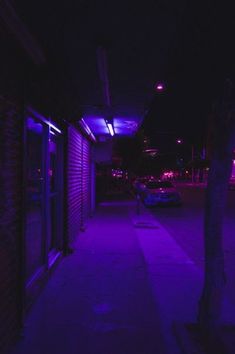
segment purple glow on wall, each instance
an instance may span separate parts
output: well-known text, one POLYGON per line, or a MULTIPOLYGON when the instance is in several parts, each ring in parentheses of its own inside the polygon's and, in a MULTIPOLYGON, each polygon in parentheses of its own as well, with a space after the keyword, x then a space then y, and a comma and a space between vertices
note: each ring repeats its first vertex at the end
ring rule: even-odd
POLYGON ((113 124, 115 129, 115 133, 121 135, 125 135, 129 136, 135 134, 135 133, 138 129, 139 124, 140 120, 138 117, 123 117, 119 116, 113 118, 114 123, 113 124))
POLYGON ((84 120, 87 125, 89 126, 92 131, 94 135, 105 135, 109 134, 108 129, 103 116, 88 115, 90 116, 84 116, 83 120, 84 120))
POLYGON ((177 139, 176 143, 177 141, 177 144, 182 144, 182 140, 181 139, 177 139))
POLYGON ((33 131, 38 134, 41 134, 43 130, 43 128, 42 124, 33 118, 29 117, 27 119, 27 128, 33 131))

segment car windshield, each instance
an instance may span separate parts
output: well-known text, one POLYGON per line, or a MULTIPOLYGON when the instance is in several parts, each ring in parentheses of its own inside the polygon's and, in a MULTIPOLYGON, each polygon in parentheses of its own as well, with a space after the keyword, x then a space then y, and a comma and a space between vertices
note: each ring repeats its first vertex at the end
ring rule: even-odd
POLYGON ((167 188, 173 188, 173 186, 171 182, 167 181, 158 182, 152 181, 154 182, 148 182, 147 187, 149 189, 167 188))

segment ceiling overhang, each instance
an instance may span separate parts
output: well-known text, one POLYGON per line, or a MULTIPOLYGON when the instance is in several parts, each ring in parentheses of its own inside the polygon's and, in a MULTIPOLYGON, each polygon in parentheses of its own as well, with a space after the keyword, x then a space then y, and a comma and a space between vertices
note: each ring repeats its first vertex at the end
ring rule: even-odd
MULTIPOLYGON (((122 117, 115 117, 114 115, 113 120, 113 126, 115 135, 122 136, 130 136, 134 135, 137 131, 141 122, 138 118, 122 117)), ((105 135, 109 135, 109 131, 104 116, 84 116, 84 120, 91 130, 93 134, 97 137, 98 136, 105 135)))
POLYGON ((109 136, 109 131, 106 122, 106 118, 112 117, 113 126, 115 134, 115 136, 132 136, 136 133, 140 126, 142 122, 143 118, 142 114, 136 110, 128 109, 120 109, 113 109, 107 116, 107 112, 104 110, 99 110, 91 109, 86 111, 83 115, 84 120, 91 130, 93 134, 97 137, 102 136, 109 136))

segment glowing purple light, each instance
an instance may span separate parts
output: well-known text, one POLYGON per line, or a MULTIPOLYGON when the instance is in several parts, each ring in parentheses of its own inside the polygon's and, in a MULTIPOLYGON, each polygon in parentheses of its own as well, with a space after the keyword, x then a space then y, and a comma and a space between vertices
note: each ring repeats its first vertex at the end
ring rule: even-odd
POLYGON ((49 127, 53 129, 57 132, 61 134, 61 130, 56 127, 55 125, 48 121, 45 121, 46 125, 47 123, 49 127))
POLYGON ((83 118, 81 118, 81 120, 79 122, 80 125, 89 136, 91 137, 93 141, 96 141, 96 139, 94 135, 89 127, 83 118))
POLYGON ((49 133, 52 135, 56 135, 55 132, 53 132, 50 128, 49 133))
POLYGON ((163 83, 157 83, 155 86, 155 90, 158 91, 162 91, 166 88, 165 87, 163 83))
MULTIPOLYGON (((30 107, 28 107, 28 111, 33 114, 36 118, 38 118, 45 123, 51 128, 55 131, 60 134, 62 133, 60 129, 53 124, 43 116, 36 111, 34 110, 30 107)), ((33 118, 28 118, 31 119, 33 118)))
POLYGON ((109 132, 111 136, 114 136, 114 132, 113 125, 111 123, 107 123, 107 125, 109 132))
POLYGON ((120 115, 118 114, 113 117, 112 118, 110 122, 105 116, 93 114, 86 114, 83 118, 86 123, 95 136, 100 137, 102 136, 100 135, 105 135, 110 132, 109 131, 108 129, 106 120, 111 123, 112 123, 114 132, 114 135, 128 135, 128 136, 132 135, 137 131, 141 121, 143 117, 141 117, 135 114, 131 115, 120 115))
POLYGON ((177 139, 176 143, 177 141, 177 144, 181 144, 182 142, 182 140, 181 139, 177 139))

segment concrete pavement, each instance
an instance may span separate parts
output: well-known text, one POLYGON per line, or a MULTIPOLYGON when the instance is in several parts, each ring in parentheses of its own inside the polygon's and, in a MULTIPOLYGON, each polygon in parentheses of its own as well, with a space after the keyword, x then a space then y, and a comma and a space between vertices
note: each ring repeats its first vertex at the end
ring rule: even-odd
MULTIPOLYGON (((140 222, 144 220, 150 224, 155 223, 156 229, 141 232, 137 231, 139 242, 145 258, 146 262, 151 286, 160 311, 160 319, 162 326, 166 345, 168 353, 179 353, 179 349, 172 334, 172 327, 173 323, 195 323, 197 318, 198 304, 202 289, 203 283, 203 271, 187 254, 164 227, 157 220, 157 216, 155 217, 149 213, 146 209, 142 208, 142 212, 138 219, 140 222)), ((224 325, 235 325, 235 307, 226 296, 224 299, 222 318, 224 325)))
POLYGON ((139 244, 137 234, 130 216, 130 210, 135 209, 135 203, 132 201, 104 202, 99 208, 94 218, 89 221, 86 231, 79 234, 75 247, 74 253, 62 260, 32 309, 25 324, 24 337, 14 350, 14 354, 66 354, 145 354, 166 353, 159 318, 159 311, 149 281, 145 259, 139 244))
MULTIPOLYGON (((25 326, 24 337, 12 354, 47 354, 52 353, 65 354, 157 354, 181 354, 171 329, 173 322, 195 322, 196 318, 198 302, 202 286, 202 272, 156 219, 141 205, 140 215, 136 215, 136 203, 132 200, 121 200, 102 203, 98 209, 94 218, 89 221, 86 231, 78 236, 74 253, 62 260, 29 314, 25 326)), ((235 318, 235 309, 225 298, 224 309, 224 321, 231 324, 235 318)))

